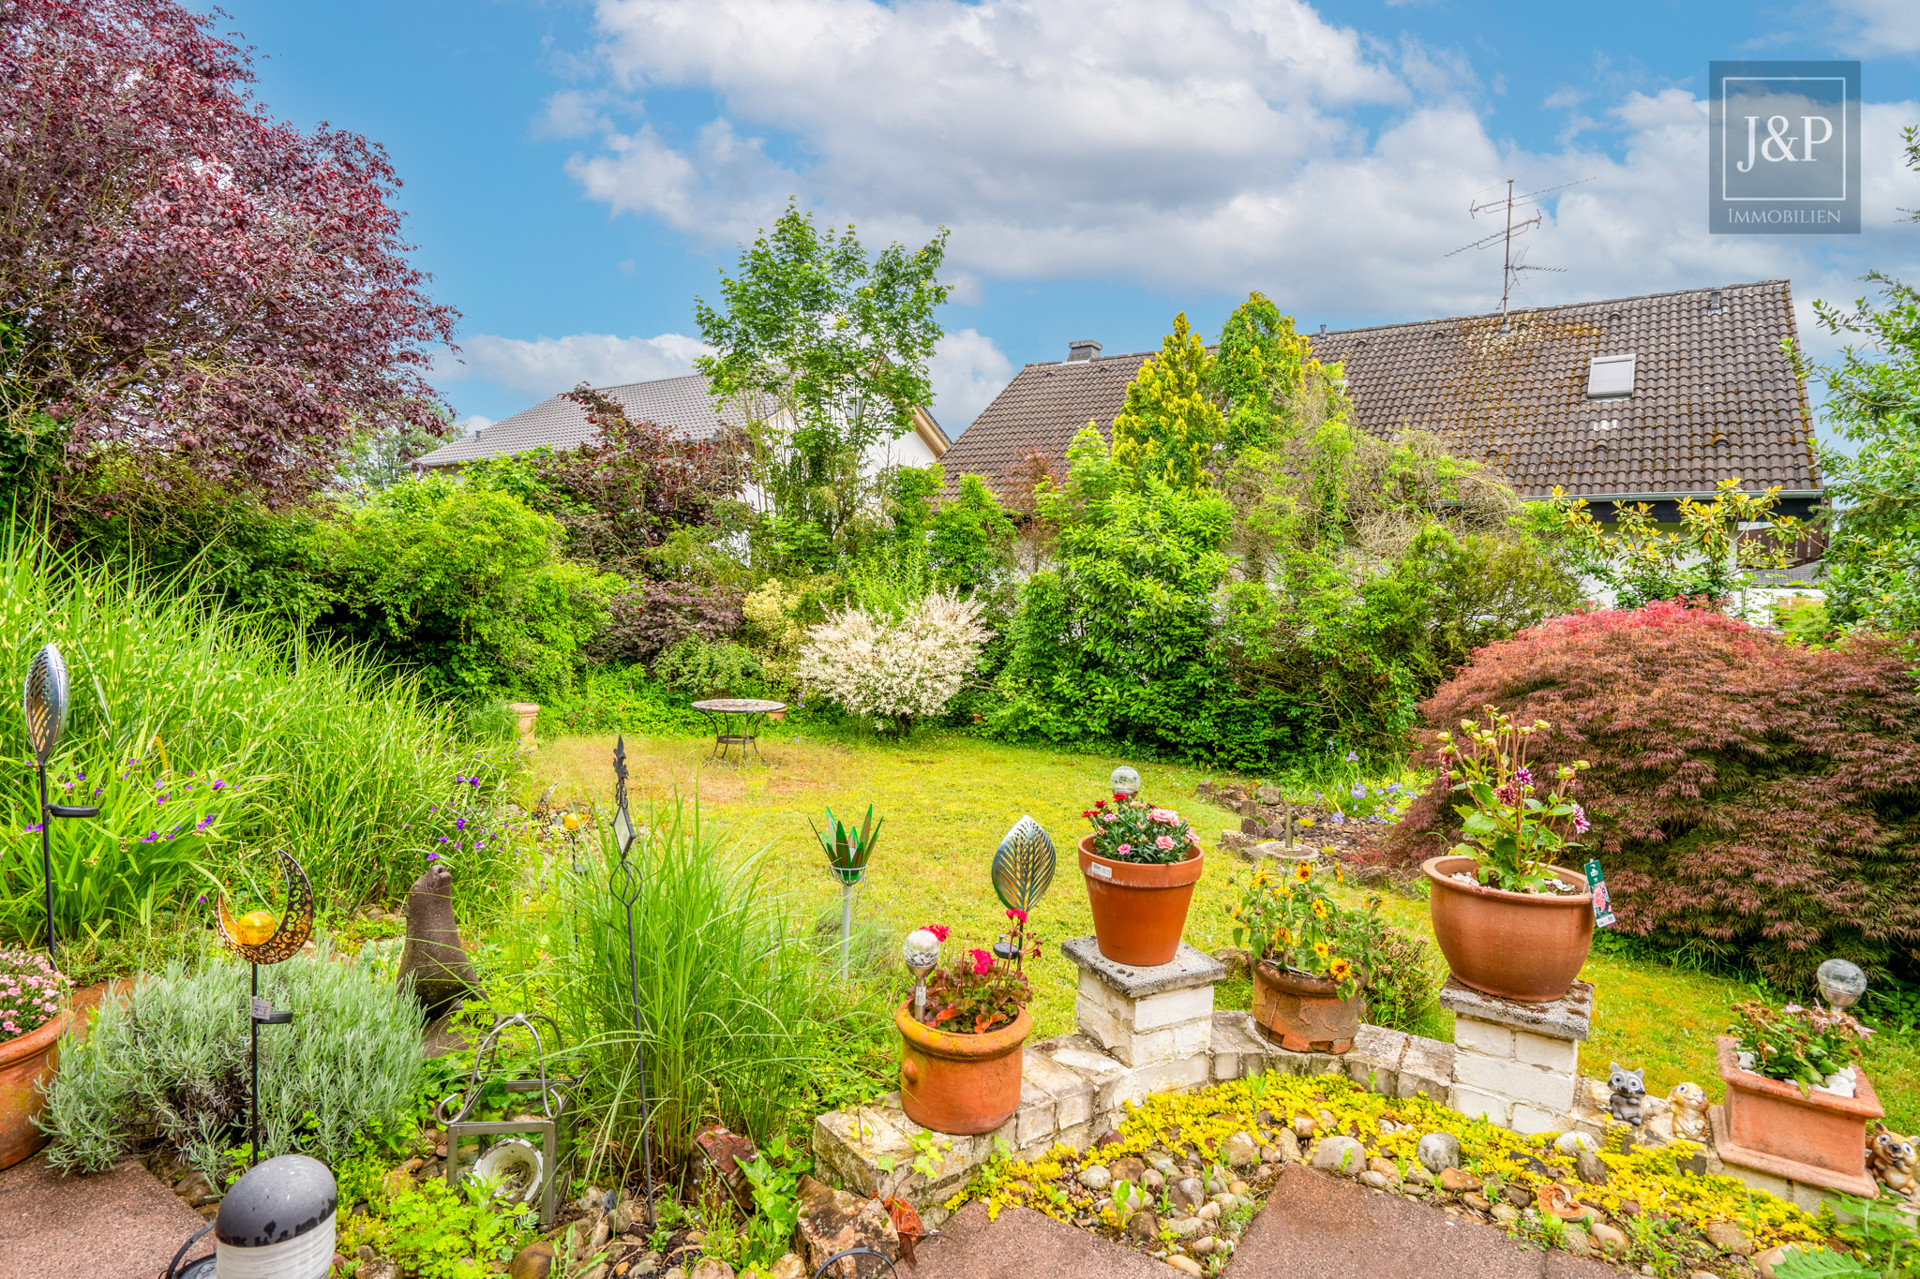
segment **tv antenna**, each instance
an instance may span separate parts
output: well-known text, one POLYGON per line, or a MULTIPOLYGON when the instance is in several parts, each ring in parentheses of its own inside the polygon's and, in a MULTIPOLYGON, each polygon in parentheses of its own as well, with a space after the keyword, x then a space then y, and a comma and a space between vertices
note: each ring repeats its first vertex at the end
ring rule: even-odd
POLYGON ((1505 180, 1505 195, 1470 204, 1470 216, 1477 217, 1487 213, 1504 212, 1504 228, 1445 255, 1449 257, 1471 250, 1486 248, 1499 241, 1503 246, 1503 282, 1501 304, 1502 333, 1506 331, 1510 297, 1516 274, 1525 271, 1564 273, 1564 268, 1534 266, 1524 263, 1525 251, 1516 256, 1513 246, 1514 239, 1542 225, 1543 215, 1538 208, 1541 198, 1549 193, 1595 180, 1590 177, 1522 194, 1515 194, 1515 178, 1505 180), (1530 206, 1534 207, 1533 215, 1516 224, 1515 210, 1523 211, 1530 206))

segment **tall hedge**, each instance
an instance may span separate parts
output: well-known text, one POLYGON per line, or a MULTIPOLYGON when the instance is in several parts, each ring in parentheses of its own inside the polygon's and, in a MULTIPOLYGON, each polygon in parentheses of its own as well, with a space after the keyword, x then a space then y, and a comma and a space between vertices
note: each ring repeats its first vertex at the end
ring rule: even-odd
MULTIPOLYGON (((1549 765, 1588 759, 1577 794, 1595 823, 1581 856, 1601 857, 1622 931, 1750 960, 1775 980, 1801 982, 1824 957, 1843 955, 1883 973, 1920 974, 1920 700, 1911 650, 1892 640, 1865 637, 1829 651, 1807 649, 1715 612, 1662 601, 1637 610, 1593 612, 1554 620, 1484 648, 1422 706, 1426 757, 1434 759, 1432 734, 1495 706, 1523 721, 1548 720, 1554 727, 1537 758, 1549 765)), ((1396 854, 1408 862, 1444 850, 1457 832, 1448 785, 1437 780, 1409 811, 1397 835, 1396 854)))

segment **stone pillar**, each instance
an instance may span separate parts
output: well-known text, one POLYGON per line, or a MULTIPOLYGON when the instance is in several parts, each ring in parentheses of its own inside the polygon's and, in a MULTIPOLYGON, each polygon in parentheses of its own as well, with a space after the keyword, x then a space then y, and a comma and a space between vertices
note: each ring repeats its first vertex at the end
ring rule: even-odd
POLYGON ((1577 981, 1563 999, 1547 1004, 1522 1003, 1485 994, 1450 977, 1439 996, 1441 1005, 1455 1013, 1454 1070, 1448 1105, 1465 1115, 1486 1117, 1491 1123, 1525 1134, 1566 1130, 1576 1094, 1579 1044, 1588 1038, 1594 987, 1577 981))
POLYGON ((1125 1066, 1137 1068, 1187 1061, 1210 1053, 1214 1010, 1213 983, 1226 976, 1225 964, 1182 942, 1171 963, 1150 968, 1119 965, 1101 954, 1093 936, 1064 941, 1062 952, 1080 968, 1076 1010, 1079 1029, 1125 1066))

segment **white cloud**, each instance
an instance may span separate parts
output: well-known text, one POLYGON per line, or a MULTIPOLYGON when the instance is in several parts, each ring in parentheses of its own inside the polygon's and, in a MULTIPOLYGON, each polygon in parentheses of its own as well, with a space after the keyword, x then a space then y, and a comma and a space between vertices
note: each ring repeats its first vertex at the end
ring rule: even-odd
POLYGON ((1920 8, 1910 0, 1834 0, 1833 8, 1844 27, 1836 46, 1863 56, 1881 56, 1920 52, 1920 8))
MULTIPOLYGON (((591 197, 719 245, 748 238, 794 194, 831 221, 857 221, 866 240, 922 242, 941 224, 952 228, 948 264, 977 298, 980 279, 1119 278, 1178 293, 1262 289, 1301 316, 1484 311, 1499 300, 1498 259, 1446 253, 1490 229, 1465 215, 1474 192, 1512 174, 1536 187, 1595 177, 1551 204, 1532 245, 1533 261, 1567 272, 1527 278, 1523 303, 1601 297, 1769 276, 1848 278, 1868 263, 1899 271, 1920 261, 1913 237, 1889 234, 1896 204, 1920 205, 1920 189, 1895 199, 1897 181, 1917 187, 1895 158, 1894 106, 1867 109, 1869 233, 1842 245, 1832 237, 1709 237, 1705 231, 1705 109, 1682 91, 1552 104, 1571 115, 1557 149, 1532 153, 1489 134, 1474 68, 1457 52, 1382 42, 1329 22, 1298 0, 599 0, 600 58, 608 94, 690 89, 714 95, 719 109, 686 143, 643 126, 624 132, 605 125, 567 168, 591 197)), ((1912 22, 1910 0, 1836 0, 1892 41, 1912 22)))
POLYGON ((950 437, 958 436, 1011 379, 1014 371, 1010 360, 989 337, 969 328, 947 333, 939 343, 928 367, 934 393, 932 412, 950 437))
POLYGON ((693 359, 709 350, 699 339, 672 333, 646 338, 586 333, 557 338, 517 339, 482 334, 461 339, 462 364, 454 364, 448 356, 436 361, 435 374, 442 380, 478 378, 506 390, 543 398, 565 391, 584 381, 598 387, 683 375, 691 372, 693 359))
POLYGON ((495 420, 478 414, 474 414, 456 423, 455 429, 458 435, 465 437, 475 435, 494 424, 495 420))

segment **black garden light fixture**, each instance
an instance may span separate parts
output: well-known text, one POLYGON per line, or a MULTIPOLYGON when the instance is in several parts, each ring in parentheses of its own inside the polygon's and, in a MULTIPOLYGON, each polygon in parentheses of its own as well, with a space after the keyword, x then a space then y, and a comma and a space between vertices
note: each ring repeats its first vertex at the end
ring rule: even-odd
POLYGON ((651 1226, 654 1221, 654 1194, 650 1150, 650 1123, 641 1010, 639 995, 634 910, 644 886, 643 875, 635 866, 629 855, 638 834, 630 816, 628 801, 628 773, 624 748, 624 737, 619 736, 614 754, 615 792, 611 830, 619 856, 618 862, 609 874, 609 885, 614 895, 624 905, 629 959, 630 992, 635 1036, 636 1072, 641 1122, 641 1159, 646 1201, 646 1222, 651 1226))
POLYGON ((225 1195, 214 1222, 200 1230, 180 1248, 165 1279, 324 1279, 330 1273, 337 1240, 338 1191, 334 1177, 324 1163, 305 1155, 287 1154, 265 1161, 244 1174, 225 1195), (215 1255, 185 1262, 185 1255, 209 1230, 216 1236, 215 1255))
POLYGON ((250 1086, 249 1132, 251 1166, 259 1167, 260 1137, 258 1106, 258 1032, 260 1025, 283 1025, 292 1022, 293 1012, 274 1009, 270 1001, 259 996, 259 966, 282 963, 297 954, 311 936, 314 919, 314 899, 310 884, 300 864, 284 850, 276 850, 287 884, 286 907, 271 935, 257 942, 250 940, 251 915, 237 921, 229 914, 224 896, 217 902, 217 924, 221 942, 252 965, 249 1012, 251 1081, 250 1086))
POLYGON ((29 741, 34 754, 38 785, 45 907, 46 948, 50 962, 58 969, 54 915, 54 881, 51 866, 50 826, 52 818, 90 818, 99 815, 98 806, 49 805, 46 769, 61 736, 69 704, 69 684, 65 663, 56 645, 49 642, 38 652, 31 663, 24 683, 23 709, 29 741))

